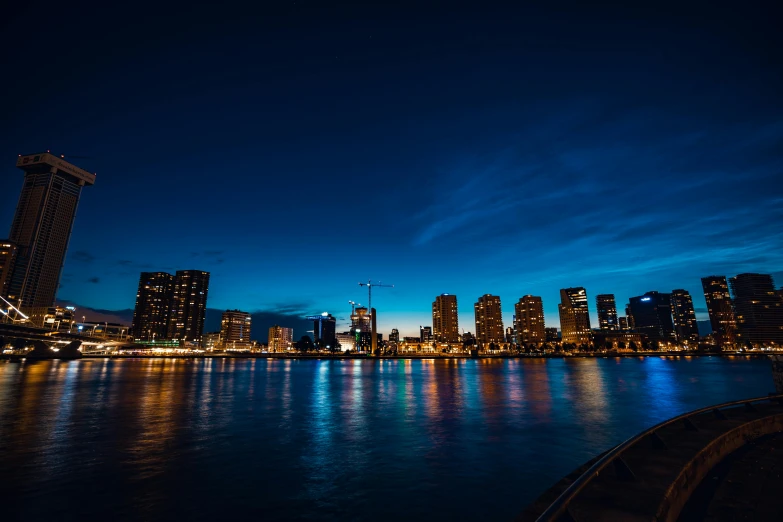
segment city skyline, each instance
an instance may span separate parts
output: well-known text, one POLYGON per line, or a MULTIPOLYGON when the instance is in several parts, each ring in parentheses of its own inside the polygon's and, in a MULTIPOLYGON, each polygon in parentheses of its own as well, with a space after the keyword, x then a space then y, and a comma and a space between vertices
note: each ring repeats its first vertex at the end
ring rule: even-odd
MULTIPOLYGON (((558 325, 559 289, 580 286, 588 291, 591 326, 598 325, 594 296, 614 293, 620 315, 630 297, 682 288, 692 295, 697 320, 708 320, 699 277, 764 272, 782 283, 783 234, 780 225, 783 117, 782 82, 772 50, 780 36, 762 9, 731 17, 732 30, 695 7, 681 6, 674 17, 630 7, 503 7, 477 18, 469 8, 417 6, 415 20, 393 6, 388 13, 377 6, 320 8, 301 1, 295 6, 271 6, 261 16, 192 12, 124 13, 125 28, 102 22, 99 10, 75 14, 68 6, 53 5, 47 14, 71 30, 55 47, 48 38, 27 38, 28 7, 14 13, 0 39, 12 51, 1 58, 4 71, 21 71, 47 57, 47 74, 79 83, 79 90, 62 87, 70 82, 8 82, 2 86, 5 99, 13 100, 0 131, 0 222, 10 227, 24 178, 12 163, 18 155, 50 149, 100 178, 79 206, 57 298, 80 307, 115 311, 132 309, 140 273, 195 269, 211 272, 209 308, 260 311, 293 320, 326 311, 336 317, 338 332, 348 329, 349 299, 366 305, 366 293, 356 282, 371 279, 396 284, 373 297, 380 332, 414 336, 431 315, 432 297, 445 293, 457 294, 462 328, 473 330, 473 302, 487 292, 510 304, 527 294, 542 297, 546 326, 558 325), (146 46, 134 45, 141 33, 159 35, 146 46), (95 60, 79 60, 87 48, 95 60)), ((513 306, 504 306, 502 324, 512 325, 513 306)))

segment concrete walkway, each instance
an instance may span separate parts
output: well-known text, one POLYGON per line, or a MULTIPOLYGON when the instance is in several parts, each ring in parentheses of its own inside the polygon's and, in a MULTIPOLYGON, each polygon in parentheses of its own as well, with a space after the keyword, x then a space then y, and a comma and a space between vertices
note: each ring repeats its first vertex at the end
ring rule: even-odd
MULTIPOLYGON (((627 448, 598 475, 593 477, 570 501, 566 512, 555 520, 598 521, 676 521, 680 515, 696 517, 687 520, 700 520, 707 516, 715 516, 714 520, 770 520, 783 521, 783 517, 765 518, 778 513, 775 501, 766 499, 768 489, 777 488, 778 493, 769 496, 783 500, 783 490, 779 475, 783 469, 783 435, 773 436, 776 446, 765 443, 751 446, 752 441, 767 441, 763 437, 783 431, 783 406, 778 402, 763 402, 701 413, 665 426, 642 438, 627 448), (747 450, 747 458, 736 462, 737 478, 727 477, 723 484, 726 490, 714 489, 715 508, 708 508, 713 504, 708 491, 702 492, 701 509, 695 503, 685 512, 683 508, 693 496, 701 483, 708 484, 720 462, 736 453, 738 460, 741 450, 747 450), (738 490, 739 485, 748 490, 754 490, 754 499, 740 505, 728 492, 738 490), (744 513, 752 503, 754 515, 747 518, 731 518, 728 513, 744 513), (721 505, 724 498, 731 504, 721 505), (774 464, 763 464, 770 458, 774 464)), ((525 511, 517 520, 533 521, 588 467, 588 463, 558 483, 525 511)))
POLYGON ((682 522, 718 522, 749 521, 776 522, 783 521, 783 434, 775 434, 750 442, 727 457, 707 475, 686 505, 678 519, 682 522))

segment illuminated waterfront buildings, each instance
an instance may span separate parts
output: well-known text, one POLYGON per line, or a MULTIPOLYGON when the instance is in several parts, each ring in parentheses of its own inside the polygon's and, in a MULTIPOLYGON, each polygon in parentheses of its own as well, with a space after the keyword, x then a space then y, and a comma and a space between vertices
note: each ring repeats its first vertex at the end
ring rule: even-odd
POLYGON ((268 350, 271 352, 284 352, 289 350, 292 348, 293 340, 293 329, 279 326, 280 325, 275 325, 269 328, 268 337, 268 350))
POLYGON ((686 342, 692 347, 698 345, 699 339, 698 325, 697 324, 691 296, 688 291, 681 289, 674 289, 671 294, 671 308, 673 321, 677 339, 680 342, 686 342))
POLYGON ((634 331, 646 335, 650 340, 667 342, 674 341, 674 327, 672 315, 670 294, 652 291, 640 296, 630 298, 629 305, 634 321, 634 331))
POLYGON ((389 337, 389 341, 393 343, 398 343, 400 338, 399 334, 399 330, 397 328, 393 328, 395 329, 392 329, 389 337))
POLYGON ((732 345, 736 339, 736 321, 727 281, 725 276, 709 276, 701 279, 711 325, 716 342, 721 345, 732 345))
POLYGON ((774 286, 771 274, 744 273, 730 279, 731 290, 734 296, 734 308, 736 316, 738 335, 738 342, 745 344, 749 343, 755 347, 769 346, 773 343, 778 346, 783 345, 783 305, 774 286))
POLYGON ((458 342, 460 338, 456 295, 450 294, 440 294, 432 304, 432 311, 433 333, 436 341, 441 342, 458 342))
POLYGON ((250 313, 237 310, 226 310, 222 315, 220 336, 222 344, 225 348, 238 347, 246 347, 250 345, 251 341, 251 317, 250 313))
POLYGON ((546 332, 542 298, 538 296, 524 295, 515 305, 515 319, 516 342, 520 344, 528 344, 532 343, 539 344, 546 342, 546 332))
POLYGON ((503 343, 505 338, 504 335, 500 297, 489 294, 485 294, 479 298, 474 307, 476 330, 476 338, 480 344, 499 343, 503 343))
POLYGON ((617 312, 614 294, 598 294, 596 298, 597 313, 599 322, 599 326, 602 331, 615 331, 619 330, 617 312))
POLYGON ((167 339, 171 296, 174 278, 171 274, 163 272, 143 272, 140 276, 131 331, 132 336, 137 340, 147 341, 162 340, 167 339))
POLYGON ((200 343, 203 332, 209 281, 209 272, 194 270, 177 271, 175 276, 164 272, 141 272, 137 293, 133 324, 131 331, 134 338, 138 340, 151 341, 164 339, 200 343))
POLYGON ((60 278, 82 188, 95 184, 96 175, 73 165, 61 158, 49 153, 18 156, 16 166, 25 172, 23 185, 14 216, 8 240, 16 246, 15 261, 6 280, 6 295, 13 304, 21 301, 21 307, 39 326, 49 307, 54 306, 60 278))
POLYGON ((589 344, 591 339, 591 331, 587 297, 585 289, 582 287, 560 289, 561 302, 558 306, 561 325, 561 335, 563 343, 574 344, 578 345, 583 344, 589 344))
POLYGON ((183 270, 175 272, 169 320, 168 338, 174 340, 180 340, 200 343, 203 333, 210 273, 197 270, 183 270))

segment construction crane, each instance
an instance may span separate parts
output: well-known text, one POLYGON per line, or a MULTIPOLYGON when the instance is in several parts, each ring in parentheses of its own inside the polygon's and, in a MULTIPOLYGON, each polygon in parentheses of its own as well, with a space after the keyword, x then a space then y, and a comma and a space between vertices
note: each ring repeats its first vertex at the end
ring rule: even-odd
POLYGON ((363 287, 366 286, 368 287, 368 303, 369 313, 372 314, 372 306, 371 302, 372 290, 373 287, 394 287, 394 285, 385 285, 380 282, 376 283, 372 283, 369 279, 367 283, 359 282, 358 284, 363 287))

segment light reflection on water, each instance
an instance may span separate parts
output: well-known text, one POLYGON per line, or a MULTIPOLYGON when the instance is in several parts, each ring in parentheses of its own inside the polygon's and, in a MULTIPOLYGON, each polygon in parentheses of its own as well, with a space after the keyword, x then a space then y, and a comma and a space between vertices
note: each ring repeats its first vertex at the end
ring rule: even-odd
POLYGON ((419 360, 177 360, 173 359, 60 361, 0 364, 0 483, 11 519, 41 520, 93 518, 163 520, 177 519, 218 520, 253 517, 275 520, 298 518, 363 520, 513 518, 524 506, 555 481, 586 460, 644 428, 679 413, 718 402, 763 395, 773 389, 768 362, 757 358, 672 358, 419 360), (88 498, 74 509, 72 499, 88 498))

